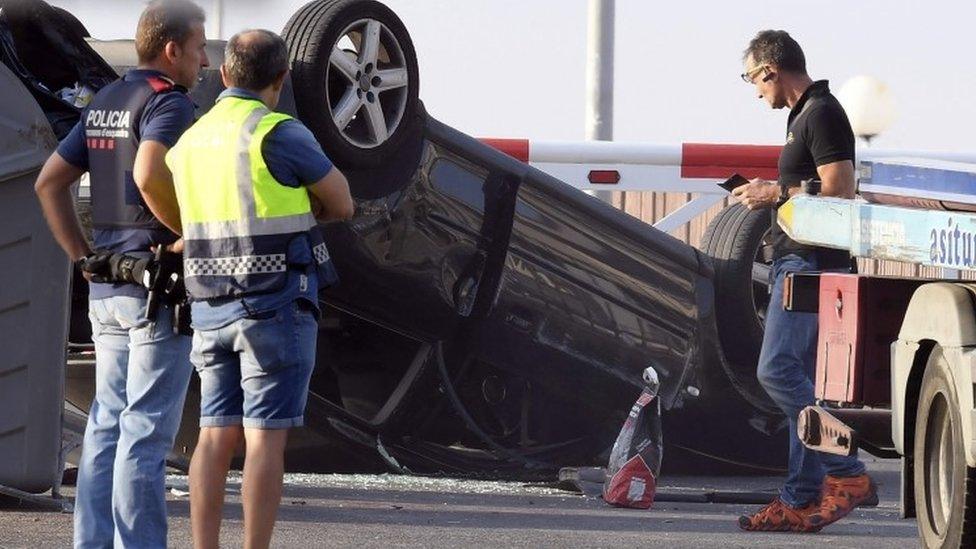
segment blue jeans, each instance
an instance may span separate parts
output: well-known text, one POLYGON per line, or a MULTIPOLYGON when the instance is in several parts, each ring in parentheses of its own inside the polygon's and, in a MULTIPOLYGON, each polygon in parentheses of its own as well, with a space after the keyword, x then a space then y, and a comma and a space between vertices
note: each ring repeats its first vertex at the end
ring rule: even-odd
POLYGON ((833 476, 847 477, 861 475, 866 469, 856 456, 847 457, 813 451, 804 446, 797 433, 797 422, 800 411, 807 406, 814 404, 814 379, 818 333, 818 319, 815 313, 784 312, 782 298, 785 277, 788 272, 818 271, 815 253, 808 259, 792 253, 774 261, 772 274, 774 281, 767 314, 763 342, 757 372, 760 383, 773 400, 787 416, 789 423, 789 453, 788 476, 780 497, 788 505, 800 507, 818 499, 825 472, 833 476))
POLYGON ((302 426, 309 385, 316 359, 317 312, 303 300, 298 299, 272 310, 250 317, 239 318, 220 328, 209 330, 195 329, 191 359, 201 379, 200 428, 241 425, 245 428, 280 429, 302 426))
POLYGON ((191 370, 189 360, 190 338, 172 333, 172 308, 160 307, 157 322, 148 322, 143 317, 147 299, 123 296, 90 300, 89 312, 96 352, 95 396, 88 418, 79 468, 74 516, 74 542, 76 547, 91 548, 123 547, 165 547, 167 542, 165 495, 165 457, 172 447, 179 425, 191 370))

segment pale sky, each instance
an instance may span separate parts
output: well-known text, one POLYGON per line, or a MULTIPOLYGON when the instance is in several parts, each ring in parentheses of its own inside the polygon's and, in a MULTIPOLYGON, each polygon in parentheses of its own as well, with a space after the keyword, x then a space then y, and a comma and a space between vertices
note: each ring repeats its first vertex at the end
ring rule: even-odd
MULTIPOLYGON (((614 140, 660 143, 699 142, 780 143, 784 134, 786 111, 771 111, 738 76, 742 71, 741 52, 758 29, 775 28, 789 31, 804 49, 811 77, 829 79, 835 92, 849 77, 867 73, 887 83, 896 99, 897 117, 892 127, 874 141, 875 147, 962 151, 974 149, 970 129, 976 121, 976 59, 972 30, 976 17, 976 1, 824 0, 685 1, 616 0, 616 32, 614 140)), ((385 0, 406 24, 417 48, 420 70, 420 95, 432 116, 471 135, 581 141, 584 135, 586 0, 385 0)), ((132 38, 137 17, 145 3, 140 0, 56 0, 49 2, 74 12, 96 38, 132 38)), ((225 0, 222 38, 244 28, 261 27, 279 31, 303 1, 225 0)), ((213 0, 198 0, 210 13, 213 0)))

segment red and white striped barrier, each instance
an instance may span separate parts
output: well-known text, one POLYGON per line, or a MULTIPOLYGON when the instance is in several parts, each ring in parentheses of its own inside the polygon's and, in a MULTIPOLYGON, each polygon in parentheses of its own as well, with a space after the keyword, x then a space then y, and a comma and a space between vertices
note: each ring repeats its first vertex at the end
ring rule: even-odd
MULTIPOLYGON (((596 141, 531 141, 526 139, 482 138, 481 141, 562 181, 581 190, 646 191, 696 194, 691 200, 653 225, 662 231, 669 232, 683 225, 722 201, 727 195, 726 191, 716 185, 736 173, 750 179, 757 177, 774 180, 778 177, 777 162, 782 146, 770 145, 684 143, 679 145, 596 141)), ((926 158, 976 163, 976 153, 873 149, 864 148, 857 151, 858 161, 898 157, 926 158)))

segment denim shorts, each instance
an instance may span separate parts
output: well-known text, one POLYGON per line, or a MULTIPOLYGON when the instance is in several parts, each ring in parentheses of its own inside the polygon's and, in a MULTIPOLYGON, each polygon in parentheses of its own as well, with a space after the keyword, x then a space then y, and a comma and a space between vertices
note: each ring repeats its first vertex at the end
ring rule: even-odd
POLYGON ((301 301, 296 300, 275 310, 239 319, 219 329, 194 331, 191 359, 201 379, 200 427, 216 427, 242 425, 246 428, 283 429, 302 425, 310 378, 315 365, 317 326, 315 313, 301 301))

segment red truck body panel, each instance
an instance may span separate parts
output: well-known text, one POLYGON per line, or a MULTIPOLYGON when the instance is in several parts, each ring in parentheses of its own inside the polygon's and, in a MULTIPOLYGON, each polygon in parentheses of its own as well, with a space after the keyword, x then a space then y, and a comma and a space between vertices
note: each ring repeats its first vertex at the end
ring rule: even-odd
POLYGON ((825 273, 820 276, 819 293, 819 335, 815 384, 815 396, 819 400, 846 405, 890 406, 890 346, 896 339, 910 299, 916 288, 927 281, 833 273, 825 273))

